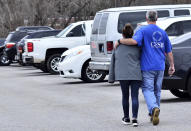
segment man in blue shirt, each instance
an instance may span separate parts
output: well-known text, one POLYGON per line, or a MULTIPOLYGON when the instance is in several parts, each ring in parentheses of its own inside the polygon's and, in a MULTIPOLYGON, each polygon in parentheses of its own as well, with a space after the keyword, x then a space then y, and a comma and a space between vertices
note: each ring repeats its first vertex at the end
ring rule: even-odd
POLYGON ((147 11, 146 16, 146 18, 148 25, 141 28, 137 31, 133 37, 133 38, 126 39, 122 39, 118 40, 119 41, 115 43, 115 48, 120 44, 133 45, 137 45, 142 48, 141 59, 141 67, 143 80, 142 85, 142 91, 144 95, 147 105, 149 113, 151 116, 151 118, 153 125, 157 125, 159 123, 160 103, 160 97, 163 78, 165 67, 165 56, 167 56, 169 61, 170 66, 168 71, 169 75, 171 75, 175 72, 173 56, 172 51, 172 47, 169 39, 168 36, 165 31, 160 28, 156 25, 157 17, 157 11, 151 11, 147 11))

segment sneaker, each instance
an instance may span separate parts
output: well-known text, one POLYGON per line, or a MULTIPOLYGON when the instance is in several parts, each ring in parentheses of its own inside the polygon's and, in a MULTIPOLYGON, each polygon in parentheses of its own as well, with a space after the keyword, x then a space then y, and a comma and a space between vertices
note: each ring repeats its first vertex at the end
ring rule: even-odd
POLYGON ((138 125, 138 123, 136 119, 133 119, 132 121, 132 125, 135 127, 139 126, 138 125))
POLYGON ((159 123, 159 117, 160 109, 158 108, 154 108, 152 112, 152 121, 153 125, 158 125, 159 123))
POLYGON ((125 125, 130 125, 131 123, 130 124, 130 119, 128 118, 123 117, 122 119, 122 123, 125 125))

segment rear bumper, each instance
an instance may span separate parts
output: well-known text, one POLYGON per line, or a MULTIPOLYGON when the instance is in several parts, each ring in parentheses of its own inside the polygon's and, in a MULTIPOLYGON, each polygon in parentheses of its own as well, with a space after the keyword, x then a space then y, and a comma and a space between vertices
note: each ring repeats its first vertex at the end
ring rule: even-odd
POLYGON ((34 60, 32 56, 24 56, 23 58, 23 62, 27 64, 31 64, 34 63, 34 60))
POLYGON ((90 64, 90 69, 97 70, 109 71, 110 62, 100 62, 90 61, 89 66, 90 64))

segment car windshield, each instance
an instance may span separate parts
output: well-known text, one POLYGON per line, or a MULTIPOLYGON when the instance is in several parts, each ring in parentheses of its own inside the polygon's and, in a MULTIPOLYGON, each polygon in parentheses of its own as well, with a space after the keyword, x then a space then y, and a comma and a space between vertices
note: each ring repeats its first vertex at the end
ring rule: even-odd
POLYGON ((56 37, 61 37, 74 25, 72 24, 71 24, 68 26, 58 34, 57 33, 56 37))
POLYGON ((23 37, 19 42, 22 42, 30 36, 28 35, 27 35, 23 37))
POLYGON ((7 37, 6 36, 6 41, 9 41, 11 38, 13 34, 14 33, 9 33, 7 37))

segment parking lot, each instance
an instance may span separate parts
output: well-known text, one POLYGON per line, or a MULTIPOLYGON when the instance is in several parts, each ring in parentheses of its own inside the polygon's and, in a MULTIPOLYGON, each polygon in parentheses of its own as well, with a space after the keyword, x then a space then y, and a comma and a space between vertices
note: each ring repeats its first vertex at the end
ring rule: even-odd
POLYGON ((0 66, 0 130, 3 131, 125 131, 129 130, 154 131, 189 131, 191 127, 190 123, 191 123, 191 100, 177 98, 168 91, 162 91, 160 122, 159 126, 153 126, 149 121, 147 109, 141 90, 139 100, 140 100, 139 117, 139 127, 125 126, 121 124, 122 113, 121 98, 121 92, 118 83, 112 84, 107 83, 107 81, 99 83, 84 83, 80 80, 76 79, 64 79, 56 75, 51 75, 46 73, 42 73, 41 71, 29 66, 21 66, 13 63, 11 66, 4 67, 0 66))

